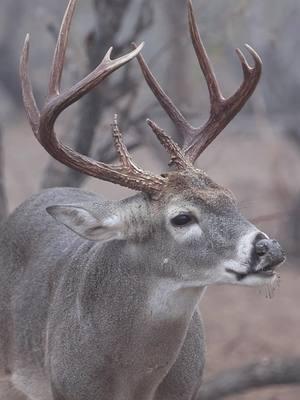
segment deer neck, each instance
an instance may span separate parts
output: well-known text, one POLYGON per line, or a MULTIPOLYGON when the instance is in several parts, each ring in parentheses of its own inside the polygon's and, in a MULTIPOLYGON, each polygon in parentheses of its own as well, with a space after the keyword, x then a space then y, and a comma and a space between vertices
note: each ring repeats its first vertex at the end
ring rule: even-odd
MULTIPOLYGON (((158 384, 162 376, 167 373, 177 358, 185 339, 189 325, 204 288, 197 286, 191 282, 181 282, 174 279, 158 277, 146 271, 141 271, 141 266, 133 267, 125 263, 121 264, 105 265, 106 271, 99 271, 99 267, 88 270, 82 285, 78 304, 80 324, 87 327, 87 335, 96 337, 93 343, 103 339, 106 334, 108 344, 113 337, 114 342, 111 346, 112 358, 111 364, 119 368, 120 364, 130 372, 131 365, 143 375, 145 379, 158 384), (111 330, 107 333, 102 329, 109 325, 111 330), (133 363, 133 353, 135 358, 133 363)), ((115 249, 115 254, 120 254, 120 249, 115 249)), ((111 257, 107 263, 111 263, 111 257)))
POLYGON ((148 311, 154 321, 165 321, 169 323, 173 321, 176 322, 181 321, 185 324, 188 325, 197 305, 205 292, 205 287, 198 286, 191 282, 185 282, 175 281, 171 279, 162 279, 153 285, 149 293, 148 304, 148 311))

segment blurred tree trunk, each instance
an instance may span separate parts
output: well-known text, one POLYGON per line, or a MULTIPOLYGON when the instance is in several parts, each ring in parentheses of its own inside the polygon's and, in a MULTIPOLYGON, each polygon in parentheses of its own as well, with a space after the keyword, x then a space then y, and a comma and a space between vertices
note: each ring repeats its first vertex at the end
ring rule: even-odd
POLYGON ((7 201, 5 188, 4 179, 4 162, 3 155, 4 157, 3 144, 3 134, 1 126, 0 127, 0 223, 6 218, 7 214, 7 201))
POLYGON ((2 32, 0 46, 1 61, 0 66, 0 78, 2 86, 4 87, 14 101, 16 105, 20 106, 22 103, 19 95, 20 89, 19 80, 15 78, 18 77, 18 66, 15 62, 15 43, 16 39, 15 34, 16 28, 19 24, 22 16, 24 13, 24 2, 10 1, 6 1, 1 7, 1 13, 6 16, 3 20, 4 24, 4 28, 2 28, 2 32))

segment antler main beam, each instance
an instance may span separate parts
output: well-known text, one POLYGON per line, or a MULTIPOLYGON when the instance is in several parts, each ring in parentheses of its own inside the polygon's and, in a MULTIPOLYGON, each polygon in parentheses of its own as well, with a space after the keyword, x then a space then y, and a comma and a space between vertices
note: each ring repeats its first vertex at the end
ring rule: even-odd
POLYGON ((211 64, 201 39, 197 26, 191 0, 189 0, 188 7, 188 11, 189 27, 193 45, 202 71, 205 77, 210 98, 210 116, 207 122, 201 127, 194 127, 189 123, 164 91, 153 75, 141 54, 137 56, 142 72, 150 88, 158 100, 165 111, 178 129, 183 139, 183 146, 182 150, 187 159, 193 164, 199 156, 206 148, 219 134, 241 109, 252 94, 256 87, 260 77, 262 64, 260 57, 249 45, 245 45, 254 60, 254 67, 250 67, 240 49, 236 50, 238 56, 243 70, 244 79, 238 90, 230 97, 226 99, 222 94, 211 64))
POLYGON ((165 181, 163 177, 150 174, 136 167, 132 161, 126 148, 115 117, 112 128, 114 141, 121 163, 113 166, 97 161, 78 153, 62 143, 58 140, 54 130, 54 124, 61 112, 97 86, 110 74, 137 56, 143 47, 143 43, 131 52, 115 60, 110 59, 112 49, 111 47, 99 65, 87 76, 70 88, 61 92, 60 85, 71 22, 77 0, 70 0, 63 19, 55 49, 49 82, 47 100, 41 112, 38 108, 33 93, 28 71, 29 45, 29 35, 26 36, 20 62, 20 71, 23 99, 27 115, 33 131, 40 144, 56 159, 66 165, 79 171, 94 177, 114 183, 136 190, 156 193, 160 191, 165 181))
POLYGON ((64 164, 88 175, 136 190, 152 193, 161 193, 162 188, 167 184, 167 178, 159 175, 153 175, 138 168, 132 161, 125 145, 115 116, 112 128, 114 143, 120 161, 120 165, 109 165, 92 159, 73 150, 59 141, 54 130, 54 125, 59 115, 68 107, 93 89, 113 72, 137 56, 138 60, 147 83, 168 115, 180 131, 183 138, 183 144, 182 149, 160 128, 153 122, 148 120, 149 126, 170 155, 172 163, 180 170, 193 169, 193 164, 199 156, 241 109, 256 87, 261 73, 261 61, 258 55, 250 46, 246 46, 254 60, 254 67, 249 66, 243 53, 237 48, 237 53, 241 63, 244 75, 244 79, 238 90, 230 97, 225 99, 222 94, 219 85, 200 37, 196 23, 191 1, 189 0, 188 12, 190 32, 194 48, 201 68, 205 77, 209 93, 211 106, 209 120, 201 127, 192 127, 163 90, 153 75, 140 53, 143 43, 127 54, 115 60, 111 59, 112 48, 110 48, 101 62, 90 74, 68 89, 61 91, 61 81, 70 27, 77 0, 69 0, 60 30, 53 58, 48 87, 48 93, 44 107, 40 112, 35 100, 28 71, 29 45, 29 35, 26 36, 20 62, 20 71, 23 99, 27 115, 33 131, 37 139, 50 155, 64 164))

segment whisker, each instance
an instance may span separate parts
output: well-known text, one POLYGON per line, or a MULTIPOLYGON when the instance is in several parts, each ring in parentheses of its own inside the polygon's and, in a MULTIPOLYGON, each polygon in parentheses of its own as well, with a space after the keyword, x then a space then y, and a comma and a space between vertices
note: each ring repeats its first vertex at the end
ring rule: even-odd
POLYGON ((279 289, 280 285, 280 274, 277 272, 275 272, 275 275, 271 282, 265 285, 258 289, 259 294, 263 294, 267 299, 271 299, 274 297, 275 293, 276 290, 279 289))

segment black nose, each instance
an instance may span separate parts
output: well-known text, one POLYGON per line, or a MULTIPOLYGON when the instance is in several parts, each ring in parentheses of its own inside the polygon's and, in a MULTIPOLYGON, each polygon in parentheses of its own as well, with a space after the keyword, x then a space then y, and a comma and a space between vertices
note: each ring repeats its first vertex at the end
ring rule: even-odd
POLYGON ((259 269, 268 267, 273 268, 284 261, 285 255, 279 243, 275 240, 266 238, 259 234, 256 238, 254 244, 255 252, 259 262, 257 266, 259 269))

